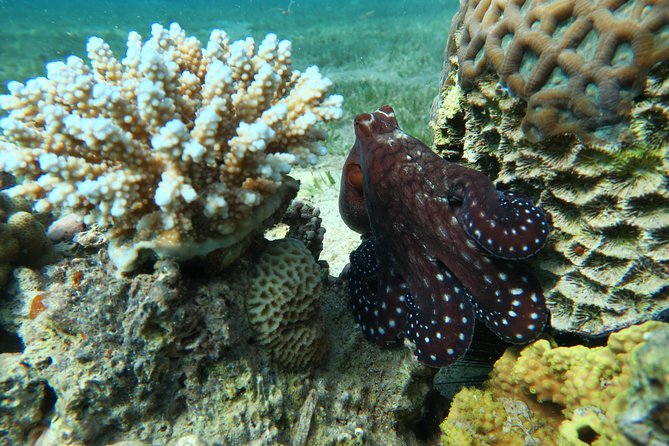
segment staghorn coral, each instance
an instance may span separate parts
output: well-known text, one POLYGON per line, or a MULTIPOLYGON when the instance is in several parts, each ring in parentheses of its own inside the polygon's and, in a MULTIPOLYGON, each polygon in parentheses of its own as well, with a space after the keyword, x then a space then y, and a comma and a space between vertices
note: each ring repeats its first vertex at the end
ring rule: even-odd
POLYGON ((616 133, 604 128, 617 124, 626 117, 634 99, 645 87, 648 71, 657 64, 669 61, 669 3, 655 0, 560 0, 556 1, 534 0, 470 0, 461 12, 461 30, 458 53, 459 82, 467 90, 474 89, 488 67, 492 67, 498 76, 502 86, 528 102, 521 126, 529 140, 539 141, 549 136, 572 133, 587 141, 594 139, 607 139, 616 133))
MULTIPOLYGON (((657 364, 647 358, 639 362, 641 352, 657 356, 665 348, 651 339, 664 339, 669 333, 669 324, 654 321, 624 329, 611 335, 606 346, 589 348, 583 346, 559 347, 552 341, 542 339, 520 350, 516 347, 509 348, 495 365, 489 379, 484 384, 482 390, 466 388, 455 396, 449 415, 441 425, 444 445, 481 445, 502 444, 506 445, 549 444, 572 445, 634 445, 625 435, 618 416, 636 401, 637 388, 657 375, 657 364)), ((663 434, 662 427, 659 423, 647 430, 659 436, 663 434)), ((660 400, 667 404, 666 392, 654 399, 656 408, 660 400)))
POLYGON ((432 122, 437 148, 449 159, 457 159, 483 171, 493 178, 498 188, 525 191, 552 215, 554 230, 547 246, 534 261, 552 316, 552 327, 588 335, 599 335, 652 317, 669 307, 669 156, 669 64, 661 64, 649 70, 643 94, 636 98, 629 113, 629 127, 611 144, 583 143, 572 135, 555 136, 536 143, 529 142, 520 128, 525 112, 523 100, 498 87, 499 79, 496 73, 481 76, 476 91, 465 92, 457 82, 459 29, 456 16, 446 55, 446 65, 442 75, 442 91, 433 111, 432 122))
POLYGON ((289 369, 302 369, 322 362, 327 352, 327 345, 320 314, 321 271, 311 252, 298 239, 286 238, 269 242, 259 255, 255 263, 250 278, 249 290, 246 307, 249 320, 256 333, 256 337, 261 345, 268 349, 271 357, 279 364, 289 369))
POLYGON ((293 165, 312 163, 326 150, 320 143, 326 136, 315 124, 340 117, 342 99, 339 95, 326 96, 332 84, 313 66, 302 72, 291 69, 291 44, 269 33, 258 46, 251 38, 230 43, 224 31, 214 29, 206 46, 174 24, 167 29, 154 23, 151 38, 144 42, 136 32, 129 33, 126 56, 119 62, 103 39, 92 37, 86 46, 91 65, 76 57, 48 64, 46 77, 8 84, 10 94, 0 97, 0 106, 9 113, 0 123, 0 169, 23 177, 23 183, 11 189, 12 193, 35 196, 37 211, 75 211, 84 215, 85 223, 109 227, 110 255, 121 272, 133 269, 140 250, 151 250, 161 256, 189 258, 240 243, 291 198, 296 187, 287 176, 293 165))

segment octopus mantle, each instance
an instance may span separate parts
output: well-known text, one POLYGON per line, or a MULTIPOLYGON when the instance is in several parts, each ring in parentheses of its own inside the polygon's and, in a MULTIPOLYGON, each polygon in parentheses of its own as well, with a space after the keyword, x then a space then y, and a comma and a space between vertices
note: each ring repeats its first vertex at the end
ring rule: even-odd
POLYGON ((480 172, 443 160, 422 143, 400 130, 391 107, 385 106, 371 114, 362 114, 355 117, 356 140, 343 168, 339 205, 342 218, 350 228, 364 235, 363 243, 352 254, 348 277, 351 305, 356 319, 367 339, 378 344, 394 343, 405 337, 414 344, 417 359, 429 366, 441 367, 451 364, 466 352, 471 342, 475 317, 502 339, 512 343, 529 343, 541 333, 548 317, 544 297, 537 280, 512 261, 533 256, 545 243, 549 226, 545 214, 528 199, 520 195, 496 190, 488 178, 480 172))

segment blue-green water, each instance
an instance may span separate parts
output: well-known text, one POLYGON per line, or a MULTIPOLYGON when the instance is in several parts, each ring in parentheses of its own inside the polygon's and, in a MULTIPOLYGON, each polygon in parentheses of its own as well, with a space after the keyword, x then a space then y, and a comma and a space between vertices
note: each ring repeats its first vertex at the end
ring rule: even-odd
POLYGON ((451 19, 457 7, 457 2, 449 0, 391 1, 363 1, 351 0, 332 2, 313 0, 288 1, 278 0, 223 1, 207 0, 184 1, 168 0, 110 1, 61 0, 57 1, 18 1, 0 0, 0 91, 4 93, 6 83, 11 80, 21 81, 44 74, 45 62, 64 59, 69 53, 85 57, 85 44, 90 36, 99 36, 109 43, 117 54, 123 55, 128 31, 135 30, 145 38, 149 36, 151 24, 177 22, 190 34, 205 42, 212 28, 224 29, 234 40, 251 36, 259 40, 268 32, 276 32, 280 38, 293 41, 293 68, 300 69, 315 64, 335 82, 334 92, 343 94, 346 100, 344 122, 357 113, 370 111, 385 103, 393 104, 406 130, 424 139, 430 139, 427 124, 431 101, 438 91, 438 80, 443 61, 443 52, 451 19))

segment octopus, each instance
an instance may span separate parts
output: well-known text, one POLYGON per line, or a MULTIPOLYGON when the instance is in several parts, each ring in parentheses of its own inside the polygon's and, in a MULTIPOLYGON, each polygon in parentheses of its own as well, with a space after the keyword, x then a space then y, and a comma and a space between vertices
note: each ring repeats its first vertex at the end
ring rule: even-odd
POLYGON ((518 193, 497 190, 489 179, 480 172, 442 159, 424 144, 401 130, 390 106, 384 106, 373 113, 356 115, 354 123, 356 140, 343 168, 339 201, 340 213, 346 225, 363 236, 361 245, 351 253, 348 274, 348 288, 353 314, 365 337, 376 344, 385 345, 407 339, 413 346, 417 359, 428 366, 445 367, 466 353, 472 341, 475 319, 481 321, 502 340, 511 343, 526 343, 538 338, 547 322, 548 314, 544 296, 537 280, 517 260, 525 259, 537 253, 546 243, 550 224, 548 216, 528 198, 518 193))

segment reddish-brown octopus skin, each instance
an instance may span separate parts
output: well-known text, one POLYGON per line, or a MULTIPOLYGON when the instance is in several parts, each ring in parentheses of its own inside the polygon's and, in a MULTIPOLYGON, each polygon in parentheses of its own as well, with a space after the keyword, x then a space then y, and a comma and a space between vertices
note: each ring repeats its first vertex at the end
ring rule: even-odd
POLYGON ((356 140, 343 169, 340 196, 340 212, 345 223, 354 230, 370 236, 351 257, 349 292, 355 317, 367 339, 381 344, 393 342, 404 336, 414 343, 416 355, 421 362, 436 367, 447 366, 465 353, 471 341, 475 316, 505 341, 517 343, 530 342, 542 332, 548 316, 541 288, 535 278, 510 261, 530 257, 544 245, 548 232, 546 215, 528 199, 516 194, 497 191, 487 177, 480 172, 443 160, 422 143, 400 130, 391 106, 384 106, 375 112, 356 116, 354 125, 356 140))

